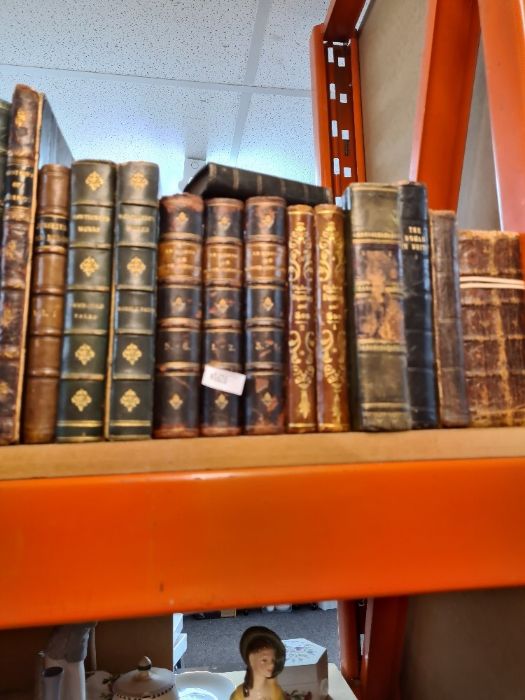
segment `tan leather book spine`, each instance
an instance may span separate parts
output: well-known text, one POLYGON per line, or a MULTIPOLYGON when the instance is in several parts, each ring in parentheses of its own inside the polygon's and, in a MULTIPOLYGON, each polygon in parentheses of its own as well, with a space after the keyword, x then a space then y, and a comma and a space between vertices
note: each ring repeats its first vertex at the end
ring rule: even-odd
POLYGON ((287 208, 288 231, 288 330, 286 421, 286 430, 290 433, 316 432, 317 426, 315 369, 315 324, 314 301, 314 216, 313 209, 306 205, 292 205, 287 208))
POLYGON ((430 210, 430 233, 434 347, 438 409, 438 419, 440 427, 468 427, 470 419, 466 387, 459 279, 457 226, 455 212, 430 210))
POLYGON ((55 431, 62 334, 67 254, 70 180, 70 169, 57 163, 42 166, 39 176, 31 293, 27 359, 22 428, 22 440, 26 443, 46 443, 54 441, 55 431))
POLYGON ((315 259, 316 289, 316 372, 317 394, 317 424, 319 432, 341 432, 350 430, 348 395, 345 282, 344 224, 342 209, 335 205, 317 205, 315 209, 316 240, 315 259))
POLYGON ((505 231, 459 231, 459 263, 466 383, 472 426, 479 427, 525 425, 525 287, 521 267, 519 234, 505 231))
POLYGON ((13 94, 6 171, 6 187, 2 233, 2 251, 0 269, 0 444, 19 443, 25 358, 25 341, 27 326, 36 203, 37 171, 44 96, 25 85, 17 85, 13 94))

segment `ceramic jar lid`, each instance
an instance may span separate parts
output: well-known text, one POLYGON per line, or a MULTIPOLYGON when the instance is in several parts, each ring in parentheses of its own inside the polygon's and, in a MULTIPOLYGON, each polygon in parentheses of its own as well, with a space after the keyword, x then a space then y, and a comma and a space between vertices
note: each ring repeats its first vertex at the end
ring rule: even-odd
POLYGON ((114 697, 124 700, 134 700, 150 698, 157 698, 169 694, 169 698, 177 698, 174 674, 167 669, 152 667, 151 660, 145 656, 140 661, 136 670, 124 674, 115 681, 112 688, 114 697))

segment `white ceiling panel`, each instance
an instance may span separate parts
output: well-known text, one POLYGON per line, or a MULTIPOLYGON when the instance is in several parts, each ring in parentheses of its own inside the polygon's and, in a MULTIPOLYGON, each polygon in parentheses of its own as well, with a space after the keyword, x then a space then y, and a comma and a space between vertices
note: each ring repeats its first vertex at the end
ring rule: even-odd
POLYGON ((309 98, 287 97, 256 94, 252 97, 237 163, 239 167, 258 171, 311 183, 315 183, 315 175, 311 102, 309 98))
POLYGON ((257 7, 256 0, 26 0, 0 0, 0 64, 6 64, 159 77, 210 82, 240 83, 244 79, 257 7))

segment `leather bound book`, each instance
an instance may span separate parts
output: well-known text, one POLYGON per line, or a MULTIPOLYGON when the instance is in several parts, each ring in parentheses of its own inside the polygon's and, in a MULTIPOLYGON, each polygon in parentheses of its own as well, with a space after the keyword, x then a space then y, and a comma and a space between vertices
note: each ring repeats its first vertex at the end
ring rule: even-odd
POLYGON ((115 178, 116 166, 113 162, 94 160, 81 160, 73 163, 71 173, 70 238, 67 267, 63 343, 62 348, 56 438, 58 442, 80 442, 101 440, 103 436, 106 376, 108 345, 114 216, 115 178))
POLYGON ((158 250, 158 285, 157 330, 153 437, 158 438, 193 437, 199 434, 199 411, 201 368, 202 319, 202 248, 204 203, 200 197, 190 194, 173 195, 160 199, 160 234, 158 250))
POLYGON ((3 217, 3 213, 6 179, 7 149, 8 145, 10 112, 11 104, 3 100, 0 100, 0 224, 3 217))
POLYGON ((39 176, 36 221, 34 243, 30 311, 22 428, 22 440, 26 443, 48 443, 54 440, 55 432, 62 335, 68 237, 70 168, 55 164, 42 166, 39 176))
POLYGON ((185 187, 184 191, 199 195, 206 199, 219 197, 234 198, 245 200, 252 197, 259 196, 267 197, 274 196, 280 197, 286 200, 288 204, 301 204, 314 205, 322 203, 330 203, 334 200, 331 189, 273 176, 214 163, 208 163, 197 172, 185 187))
POLYGON ((350 427, 349 420, 348 392, 345 284, 344 218, 341 208, 335 205, 318 205, 315 209, 316 244, 315 253, 316 300, 316 373, 317 395, 317 427, 320 432, 337 432, 348 431, 350 427))
POLYGON ((275 434, 284 432, 285 427, 284 382, 285 360, 285 323, 286 319, 284 300, 287 273, 286 256, 286 201, 279 197, 254 197, 246 200, 245 247, 245 369, 246 377, 244 409, 244 433, 249 434, 275 434))
POLYGON ((155 336, 159 167, 153 163, 132 160, 117 167, 117 198, 116 205, 110 335, 106 392, 105 437, 112 440, 146 439, 151 437, 153 417, 153 390, 155 357, 154 344, 155 336))
POLYGON ((525 287, 521 267, 519 234, 505 231, 459 231, 459 264, 467 394, 471 415, 471 425, 475 427, 525 425, 525 287))
POLYGON ((314 215, 312 207, 304 205, 292 205, 287 208, 288 240, 288 329, 286 417, 286 428, 289 433, 315 432, 317 427, 316 386, 315 377, 315 322, 314 299, 314 215))
MULTIPOLYGON (((203 363, 236 372, 242 372, 242 317, 241 312, 243 265, 243 248, 242 241, 244 203, 238 200, 229 198, 216 198, 206 201, 205 224, 204 270, 204 318, 203 363)), ((202 386, 201 434, 207 436, 237 435, 241 433, 240 416, 241 396, 202 386)))
POLYGON ((470 420, 466 388, 459 280, 457 227, 455 211, 430 211, 430 232, 432 287, 434 347, 439 426, 444 427, 468 427, 470 420))
POLYGON ((399 184, 399 217, 403 240, 403 268, 405 291, 405 332, 407 348, 408 381, 410 397, 412 428, 432 428, 437 426, 437 414, 433 342, 432 297, 429 248, 429 228, 427 194, 426 186, 416 182, 408 182, 399 184))
POLYGON ((350 225, 348 250, 349 266, 348 305, 350 321, 349 352, 352 377, 350 383, 351 413, 354 429, 367 431, 389 431, 410 429, 411 421, 408 383, 404 312, 404 287, 402 261, 402 239, 398 216, 397 188, 392 186, 372 183, 354 183, 346 190, 347 204, 350 209, 350 225))

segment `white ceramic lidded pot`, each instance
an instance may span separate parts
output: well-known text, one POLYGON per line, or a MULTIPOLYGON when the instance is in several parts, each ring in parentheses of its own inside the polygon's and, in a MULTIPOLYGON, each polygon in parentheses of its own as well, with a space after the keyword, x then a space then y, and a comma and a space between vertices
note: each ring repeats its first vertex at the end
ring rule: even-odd
POLYGON ((154 698, 161 698, 164 700, 178 700, 178 695, 175 683, 175 677, 173 673, 167 669, 153 667, 150 659, 145 656, 140 661, 136 670, 127 673, 120 676, 112 685, 113 698, 117 698, 120 700, 134 700, 154 698))

